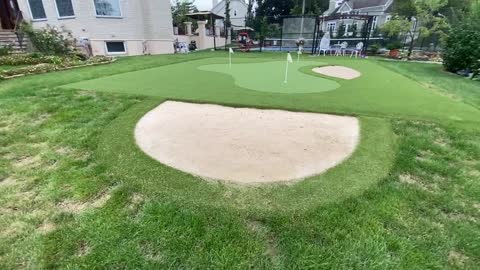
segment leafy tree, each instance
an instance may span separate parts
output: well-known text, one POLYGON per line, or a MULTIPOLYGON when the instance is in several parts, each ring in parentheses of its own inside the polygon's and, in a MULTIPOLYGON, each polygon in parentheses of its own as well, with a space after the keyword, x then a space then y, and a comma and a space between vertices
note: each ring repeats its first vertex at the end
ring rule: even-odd
POLYGON ((411 55, 416 41, 419 37, 423 38, 434 37, 442 42, 445 40, 447 34, 450 29, 450 25, 446 17, 439 11, 447 6, 450 0, 400 0, 396 2, 394 9, 396 15, 389 22, 385 24, 382 30, 385 33, 391 38, 405 32, 410 41, 408 56, 411 55))
POLYGON ((262 17, 266 17, 268 23, 279 23, 281 20, 281 16, 291 15, 291 11, 295 6, 293 0, 257 0, 256 16, 262 17))
POLYGON ((355 23, 354 22, 351 26, 352 37, 357 37, 358 33, 358 29, 357 31, 358 25, 355 23))
MULTIPOLYGON (((305 15, 318 15, 328 9, 329 5, 329 1, 321 0, 305 0, 305 15)), ((303 1, 304 0, 294 0, 294 6, 290 12, 290 15, 302 15, 303 1)))
POLYGON ((345 36, 346 32, 346 25, 342 22, 341 22, 338 29, 336 38, 343 38, 345 36))
POLYGON ((226 0, 225 5, 225 27, 230 28, 232 24, 231 23, 231 19, 230 12, 231 10, 230 5, 231 1, 230 0, 226 0))
POLYGON ((173 25, 177 27, 183 27, 185 22, 189 22, 192 21, 189 17, 185 16, 190 13, 197 12, 198 10, 196 6, 194 5, 194 1, 186 0, 172 0, 171 6, 172 14, 173 25))
POLYGON ((474 4, 473 8, 463 20, 454 25, 452 30, 447 37, 443 55, 444 61, 444 66, 448 71, 455 72, 465 69, 469 69, 478 72, 479 67, 480 53, 479 47, 480 41, 480 5, 474 4))

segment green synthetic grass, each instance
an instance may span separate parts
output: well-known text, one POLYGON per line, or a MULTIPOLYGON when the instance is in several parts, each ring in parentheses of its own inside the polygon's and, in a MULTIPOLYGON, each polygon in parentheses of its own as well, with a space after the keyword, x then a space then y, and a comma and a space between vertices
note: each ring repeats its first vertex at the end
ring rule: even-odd
POLYGON ((247 63, 235 64, 230 68, 224 64, 208 65, 199 67, 200 70, 222 73, 232 76, 237 86, 247 89, 263 92, 268 92, 288 94, 311 93, 315 93, 324 92, 336 89, 341 86, 336 82, 331 80, 310 76, 300 71, 300 68, 307 66, 318 66, 324 64, 320 62, 306 61, 291 63, 288 67, 287 82, 285 82, 286 65, 286 61, 273 61, 275 62, 253 63, 247 63))
MULTIPOLYGON (((308 61, 309 65, 299 69, 313 78, 324 78, 310 71, 314 66, 310 65, 311 61, 318 59, 318 66, 324 63, 348 66, 358 70, 362 73, 362 77, 349 81, 340 79, 336 80, 341 86, 335 90, 321 93, 307 94, 285 94, 254 91, 237 86, 234 79, 230 75, 198 70, 204 66, 214 64, 225 63, 225 58, 210 58, 122 74, 71 84, 63 87, 68 88, 146 95, 199 102, 208 102, 239 105, 244 106, 265 106, 293 110, 387 117, 413 118, 439 121, 452 120, 480 122, 480 111, 472 106, 451 99, 421 85, 416 82, 368 60, 333 58, 306 58, 301 61, 308 61)), ((265 62, 282 56, 267 54, 267 58, 255 55, 245 58, 239 58, 235 60, 236 64, 265 62)), ((279 81, 270 82, 271 77, 263 76, 263 72, 258 72, 251 78, 240 74, 235 76, 246 82, 250 80, 254 82, 264 81, 259 85, 274 84, 279 81)))
MULTIPOLYGON (((218 89, 211 89, 213 84, 196 84, 185 75, 176 88, 168 83, 165 87, 153 86, 147 91, 149 81, 137 76, 134 89, 124 90, 122 83, 116 91, 82 91, 61 85, 98 78, 105 81, 115 77, 162 66, 170 67, 169 75, 176 78, 179 64, 169 64, 196 59, 218 57, 185 63, 196 68, 204 63, 213 64, 226 54, 202 53, 189 55, 124 58, 114 64, 33 76, 0 82, 0 269, 27 268, 75 268, 218 269, 476 269, 480 262, 480 130, 478 122, 450 121, 440 110, 460 113, 459 108, 472 108, 436 90, 425 87, 421 77, 414 81, 380 67, 373 61, 355 61, 326 57, 319 61, 373 70, 396 78, 395 91, 384 93, 369 90, 376 83, 347 84, 337 79, 342 88, 325 93, 302 95, 284 95, 247 90, 234 86, 231 76, 214 74, 220 80, 218 89), (141 116, 167 98, 176 97, 200 102, 211 101, 256 107, 285 107, 293 110, 342 111, 343 103, 329 104, 322 100, 326 94, 356 91, 383 99, 397 91, 423 97, 440 102, 437 111, 426 115, 424 108, 404 104, 405 113, 394 113, 402 107, 387 109, 372 100, 369 107, 349 100, 345 110, 361 116, 362 141, 352 158, 323 175, 292 185, 263 186, 250 188, 207 182, 159 164, 146 156, 133 144, 133 127, 141 116), (189 91, 185 90, 189 83, 196 88, 189 91)), ((236 54, 248 61, 270 62, 284 57, 276 54, 236 54)), ((440 90, 455 96, 457 90, 446 87, 440 90)), ((417 69, 424 71, 421 65, 411 64, 417 69)), ((300 71, 309 72, 307 66, 300 71)))

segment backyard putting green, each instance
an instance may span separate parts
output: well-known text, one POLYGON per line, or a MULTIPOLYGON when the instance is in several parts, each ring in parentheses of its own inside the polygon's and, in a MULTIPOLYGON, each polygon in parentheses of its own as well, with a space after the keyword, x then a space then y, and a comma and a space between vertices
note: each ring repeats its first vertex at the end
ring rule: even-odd
POLYGON ((327 79, 309 75, 300 71, 300 67, 309 66, 324 65, 324 63, 311 61, 298 63, 296 62, 289 65, 288 70, 288 80, 285 84, 285 75, 286 65, 285 61, 271 61, 273 62, 255 63, 242 63, 234 65, 230 68, 224 64, 220 64, 201 66, 198 68, 201 70, 227 74, 233 77, 237 86, 248 89, 257 91, 266 92, 291 94, 308 93, 318 93, 333 90, 341 86, 337 82, 327 79))
POLYGON ((328 57, 329 58, 312 58, 291 64, 291 79, 286 86, 283 82, 285 63, 283 54, 271 55, 267 57, 236 57, 230 72, 227 58, 215 57, 172 64, 83 81, 62 86, 67 89, 77 89, 162 97, 168 99, 225 104, 238 106, 275 108, 288 110, 371 116, 421 119, 439 121, 461 121, 478 122, 480 118, 480 111, 464 103, 456 101, 386 68, 371 60, 328 57), (362 76, 353 80, 345 80, 322 76, 312 71, 312 68, 328 64, 350 67, 360 72, 362 76), (326 92, 335 85, 340 87, 326 92), (318 92, 303 93, 312 89, 318 92), (254 67, 255 73, 248 68, 254 67), (265 70, 259 67, 270 67, 265 70), (278 70, 278 75, 272 70, 278 70))

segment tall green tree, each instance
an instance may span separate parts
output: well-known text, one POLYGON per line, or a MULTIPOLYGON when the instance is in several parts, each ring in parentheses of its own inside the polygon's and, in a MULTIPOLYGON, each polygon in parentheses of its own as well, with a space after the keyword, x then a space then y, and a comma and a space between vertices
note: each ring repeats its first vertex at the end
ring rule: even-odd
MULTIPOLYGON (((328 9, 329 5, 329 1, 325 0, 305 0, 305 15, 319 15, 328 9)), ((303 1, 304 0, 294 0, 294 6, 291 11, 289 15, 302 15, 303 1)))
POLYGON ((186 0, 172 0, 171 5, 171 6, 173 25, 177 27, 182 27, 184 26, 184 22, 193 21, 188 17, 186 15, 193 12, 197 12, 198 10, 194 3, 194 1, 186 0))

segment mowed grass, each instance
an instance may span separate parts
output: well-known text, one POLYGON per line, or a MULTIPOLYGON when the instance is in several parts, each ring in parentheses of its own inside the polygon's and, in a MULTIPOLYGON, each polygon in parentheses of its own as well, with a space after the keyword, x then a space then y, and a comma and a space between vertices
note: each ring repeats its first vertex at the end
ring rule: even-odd
MULTIPOLYGON (((164 56, 125 58, 111 65, 33 76, 0 83, 0 268, 151 268, 199 269, 212 268, 305 269, 475 269, 480 263, 480 132, 477 122, 443 119, 441 114, 425 114, 425 110, 407 107, 408 114, 398 114, 372 106, 368 112, 360 106, 359 112, 347 106, 355 114, 362 115, 362 144, 350 160, 324 175, 293 185, 265 186, 250 188, 207 182, 161 165, 145 156, 133 143, 133 126, 142 115, 174 93, 173 87, 166 88, 164 96, 131 90, 130 94, 109 92, 68 89, 60 85, 132 71, 202 58, 218 57, 224 54, 203 53, 186 56, 164 56)), ((319 106, 295 95, 267 94, 258 102, 259 93, 232 86, 240 93, 211 92, 208 86, 196 85, 196 91, 182 92, 187 76, 176 91, 187 98, 190 93, 196 102, 214 100, 247 106, 272 107, 283 106, 297 110, 326 110, 325 105, 319 106)), ((435 96, 441 96, 434 90, 422 87, 423 81, 416 82, 399 75, 405 84, 435 96)), ((351 66, 377 66, 373 63, 325 58, 330 62, 339 61, 351 66)), ((452 98, 442 96, 444 106, 465 106, 452 98)), ((249 56, 268 62, 281 56, 266 54, 249 56)), ((136 86, 144 88, 148 81, 136 80, 136 86)), ((330 107, 340 112, 342 104, 330 107)), ((441 88, 455 96, 455 90, 441 88)), ((366 88, 358 83, 348 87, 366 88)), ((403 90, 400 84, 396 84, 396 90, 403 90)), ((337 81, 345 88, 345 82, 337 81)))

